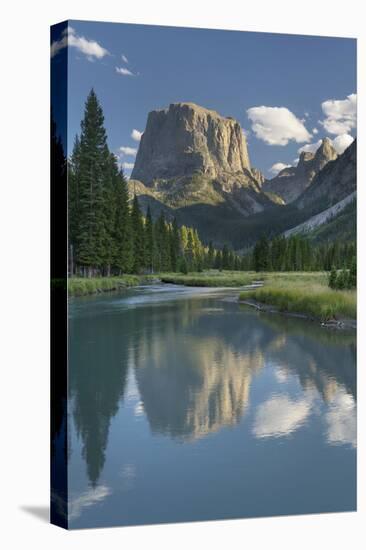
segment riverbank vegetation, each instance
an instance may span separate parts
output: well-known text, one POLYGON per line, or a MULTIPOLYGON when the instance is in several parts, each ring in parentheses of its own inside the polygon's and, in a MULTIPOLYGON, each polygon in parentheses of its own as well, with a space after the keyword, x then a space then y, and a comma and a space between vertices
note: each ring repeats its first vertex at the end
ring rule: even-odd
POLYGON ((356 290, 334 290, 328 287, 328 274, 319 272, 300 272, 298 273, 283 273, 263 274, 264 283, 263 287, 242 292, 239 297, 241 301, 251 300, 283 312, 303 314, 309 317, 323 321, 337 320, 345 318, 350 319, 356 319, 356 290))
POLYGON ((71 296, 81 296, 117 290, 129 287, 136 286, 141 283, 141 278, 135 275, 126 275, 118 277, 104 277, 82 278, 76 277, 68 279, 68 294, 71 296))
POLYGON ((223 271, 215 270, 209 270, 209 271, 186 274, 169 273, 160 275, 160 280, 164 283, 169 283, 200 287, 239 287, 251 284, 257 276, 257 274, 250 272, 223 271))
POLYGON ((333 266, 330 272, 328 280, 328 285, 330 288, 339 290, 352 289, 356 288, 357 280, 357 272, 356 259, 354 258, 351 264, 350 269, 343 268, 342 270, 338 270, 333 266))

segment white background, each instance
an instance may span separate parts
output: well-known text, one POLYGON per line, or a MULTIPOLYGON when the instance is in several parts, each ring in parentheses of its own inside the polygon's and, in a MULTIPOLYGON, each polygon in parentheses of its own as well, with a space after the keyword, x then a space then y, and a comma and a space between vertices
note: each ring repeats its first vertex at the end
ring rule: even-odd
MULTIPOLYGON (((67 19, 82 19, 279 32, 359 37, 359 69, 366 67, 363 7, 364 2, 331 0, 283 1, 226 1, 222 2, 189 0, 183 2, 152 0, 129 2, 103 0, 15 1, 2 2, 0 86, 1 99, 0 134, 1 140, 0 247, 1 377, 1 448, 0 545, 6 550, 14 548, 105 548, 227 548, 231 546, 251 548, 311 549, 326 548, 339 549, 364 547, 366 514, 365 449, 365 346, 359 329, 358 383, 359 397, 359 509, 357 513, 127 528, 104 529, 67 532, 50 525, 33 510, 40 509, 44 517, 49 498, 49 144, 49 25, 67 19)), ((364 326, 365 264, 365 185, 365 70, 359 72, 358 197, 359 219, 359 283, 364 286, 359 292, 359 324, 364 326)))

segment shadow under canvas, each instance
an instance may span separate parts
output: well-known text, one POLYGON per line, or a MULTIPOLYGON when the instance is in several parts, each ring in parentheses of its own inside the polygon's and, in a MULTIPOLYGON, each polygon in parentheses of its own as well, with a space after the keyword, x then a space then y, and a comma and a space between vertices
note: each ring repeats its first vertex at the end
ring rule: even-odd
POLYGON ((21 510, 31 515, 32 515, 42 521, 45 522, 49 523, 50 519, 50 511, 49 506, 20 506, 21 510))

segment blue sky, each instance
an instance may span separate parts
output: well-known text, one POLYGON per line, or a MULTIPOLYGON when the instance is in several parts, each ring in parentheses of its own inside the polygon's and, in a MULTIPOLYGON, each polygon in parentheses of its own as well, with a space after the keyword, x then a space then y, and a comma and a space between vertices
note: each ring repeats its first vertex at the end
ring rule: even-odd
MULTIPOLYGON (((340 151, 355 136, 356 82, 356 41, 352 39, 209 30, 93 22, 70 21, 68 57, 68 136, 69 152, 75 135, 79 130, 86 97, 93 86, 103 107, 110 149, 118 155, 128 174, 134 161, 133 151, 139 143, 130 136, 134 129, 143 132, 149 110, 165 107, 174 102, 191 101, 237 119, 247 134, 249 152, 252 164, 262 170, 268 178, 277 168, 269 169, 278 163, 293 164, 300 147, 314 148, 318 140, 326 136, 333 140, 340 151)), ((66 40, 55 34, 52 61, 58 62, 66 51, 66 40)))

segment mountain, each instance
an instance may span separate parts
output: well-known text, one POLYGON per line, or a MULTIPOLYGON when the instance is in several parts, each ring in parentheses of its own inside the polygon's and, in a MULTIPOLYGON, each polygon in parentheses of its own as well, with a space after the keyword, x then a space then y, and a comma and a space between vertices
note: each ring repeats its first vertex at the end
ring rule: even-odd
POLYGON ((263 233, 272 236, 291 230, 295 233, 304 232, 319 240, 331 240, 333 234, 342 239, 343 231, 350 239, 355 233, 355 202, 356 178, 356 145, 355 141, 343 154, 338 156, 330 140, 325 138, 315 153, 303 152, 296 167, 287 167, 271 180, 266 180, 259 170, 251 166, 245 135, 238 121, 194 104, 185 102, 172 104, 166 109, 156 110, 149 113, 145 131, 142 136, 134 167, 129 184, 130 195, 136 194, 144 211, 150 206, 153 217, 158 217, 162 211, 168 220, 177 219, 178 223, 197 228, 201 238, 206 243, 211 240, 215 246, 230 245, 236 250, 245 250, 252 246, 263 233))
POLYGON ((328 138, 324 138, 320 146, 315 153, 307 152, 301 152, 297 167, 288 167, 284 169, 274 178, 265 181, 262 186, 262 191, 270 192, 282 198, 285 203, 287 204, 297 199, 311 183, 319 171, 322 170, 327 163, 336 159, 338 155, 328 138))
POLYGON ((222 117, 216 112, 191 103, 177 103, 170 105, 168 109, 156 110, 149 113, 145 132, 142 137, 131 179, 136 179, 149 186, 153 184, 154 180, 165 180, 169 181, 199 173, 211 178, 219 178, 225 174, 241 174, 245 172, 250 177, 250 164, 246 141, 239 123, 230 117, 222 117))
POLYGON ((322 240, 322 237, 326 237, 326 240, 331 240, 335 238, 346 238, 355 239, 355 231, 356 219, 355 215, 356 205, 356 191, 354 191, 340 201, 326 209, 312 216, 302 223, 288 230, 283 234, 287 237, 297 234, 305 234, 316 237, 318 240, 322 240))
POLYGON ((258 239, 258 235, 266 234, 272 236, 283 233, 286 237, 295 234, 304 234, 314 241, 320 242, 337 240, 346 241, 356 240, 356 186, 357 144, 355 139, 346 150, 334 160, 328 162, 323 167, 314 177, 311 183, 296 200, 283 206, 276 206, 242 220, 233 235, 233 242, 236 249, 249 247, 258 239))
POLYGON ((320 241, 343 240, 354 240, 356 236, 356 186, 357 144, 355 139, 350 146, 338 157, 324 166, 313 179, 311 183, 297 200, 291 204, 299 213, 303 219, 300 223, 293 225, 283 233, 287 237, 296 234, 305 234, 314 240, 320 241))
POLYGON ((231 117, 224 117, 213 111, 194 104, 195 103, 173 103, 167 109, 156 110, 149 113, 145 131, 142 136, 134 167, 129 184, 130 192, 138 195, 143 208, 150 206, 154 216, 162 210, 169 217, 176 217, 180 223, 190 224, 198 228, 203 239, 212 239, 218 244, 228 241, 224 231, 226 223, 239 222, 244 217, 260 212, 273 205, 276 201, 261 189, 264 178, 260 171, 251 167, 245 136, 239 123, 231 117))
POLYGON ((348 148, 335 160, 326 164, 323 168, 313 179, 311 183, 295 203, 298 208, 305 208, 313 205, 317 205, 323 209, 329 208, 355 191, 356 191, 356 184, 357 176, 356 172, 357 158, 357 144, 355 139, 348 148))

